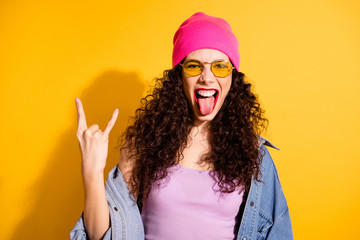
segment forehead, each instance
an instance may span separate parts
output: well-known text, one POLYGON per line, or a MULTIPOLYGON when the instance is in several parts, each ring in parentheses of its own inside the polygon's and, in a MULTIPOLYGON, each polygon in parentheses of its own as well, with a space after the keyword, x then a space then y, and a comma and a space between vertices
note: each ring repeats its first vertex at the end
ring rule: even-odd
POLYGON ((222 52, 214 49, 198 49, 200 50, 196 50, 190 53, 186 56, 185 60, 190 59, 194 59, 198 60, 202 62, 212 62, 216 60, 222 59, 223 60, 229 60, 228 56, 222 52))

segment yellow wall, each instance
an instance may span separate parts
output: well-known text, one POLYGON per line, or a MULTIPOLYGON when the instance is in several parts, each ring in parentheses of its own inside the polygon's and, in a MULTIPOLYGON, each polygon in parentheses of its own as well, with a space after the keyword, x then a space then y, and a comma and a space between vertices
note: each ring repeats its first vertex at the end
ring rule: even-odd
POLYGON ((146 1, 134 3, 130 1, 71 1, 19 0, 0 2, 0 98, 1 109, 0 222, 0 239, 66 239, 83 208, 83 194, 80 170, 80 156, 75 135, 76 120, 74 98, 78 95, 83 101, 89 124, 97 122, 104 127, 115 107, 120 107, 120 116, 111 136, 107 171, 117 162, 118 154, 114 148, 118 137, 127 124, 127 116, 132 114, 152 79, 171 66, 172 36, 181 22, 197 10, 228 19, 239 40, 242 60, 240 68, 254 85, 270 121, 270 128, 265 136, 283 150, 279 151, 271 150, 288 200, 296 239, 359 239, 358 217, 360 212, 360 153, 358 149, 360 114, 360 2, 353 0, 311 0, 293 1, 283 0, 173 1, 146 1))

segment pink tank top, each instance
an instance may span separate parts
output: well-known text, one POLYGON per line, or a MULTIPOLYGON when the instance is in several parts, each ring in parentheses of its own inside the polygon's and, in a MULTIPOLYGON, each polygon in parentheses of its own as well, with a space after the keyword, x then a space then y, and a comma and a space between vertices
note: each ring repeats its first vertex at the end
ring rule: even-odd
POLYGON ((169 176, 162 181, 160 187, 153 187, 147 200, 143 206, 142 213, 142 217, 145 229, 145 240, 158 240, 211 239, 217 240, 224 239, 234 239, 236 234, 234 231, 236 216, 242 201, 243 191, 239 194, 239 190, 233 192, 228 194, 222 194, 217 190, 219 189, 210 175, 211 171, 200 171, 187 168, 177 165, 169 168, 169 176))

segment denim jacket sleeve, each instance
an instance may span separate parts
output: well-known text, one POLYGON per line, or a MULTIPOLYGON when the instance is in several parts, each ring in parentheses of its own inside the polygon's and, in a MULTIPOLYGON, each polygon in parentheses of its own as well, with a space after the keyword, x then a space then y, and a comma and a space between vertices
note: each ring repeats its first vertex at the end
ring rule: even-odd
MULTIPOLYGON (((83 217, 83 213, 81 216, 70 233, 70 239, 75 240, 86 240, 88 239, 84 224, 83 217)), ((110 240, 111 238, 111 227, 110 227, 105 234, 103 238, 105 240, 110 240)))
MULTIPOLYGON (((144 239, 144 229, 139 209, 134 199, 130 193, 124 180, 120 170, 116 165, 109 173, 105 186, 110 215, 110 222, 111 226, 105 234, 103 239, 108 240, 137 240, 144 239)), ((83 220, 83 216, 81 216, 72 230, 69 237, 74 240, 84 240, 88 239, 83 220)))
POLYGON ((261 149, 263 156, 261 167, 261 182, 253 181, 251 185, 250 190, 243 215, 238 234, 238 240, 293 240, 292 228, 288 206, 283 192, 275 165, 268 151, 264 145, 272 146, 266 142, 261 147, 261 149))

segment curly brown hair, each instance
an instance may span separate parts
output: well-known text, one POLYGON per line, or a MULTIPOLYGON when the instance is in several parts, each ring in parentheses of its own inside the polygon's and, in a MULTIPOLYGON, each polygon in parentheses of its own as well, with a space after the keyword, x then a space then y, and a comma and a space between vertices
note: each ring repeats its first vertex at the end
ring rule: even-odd
MULTIPOLYGON (((155 86, 148 95, 141 100, 142 106, 136 110, 133 125, 129 126, 122 137, 122 149, 126 148, 130 159, 135 159, 130 180, 130 191, 139 198, 137 200, 140 207, 147 198, 153 185, 167 176, 167 169, 178 163, 187 144, 187 138, 194 125, 194 118, 187 100, 183 91, 182 74, 182 66, 178 65, 172 69, 165 70, 162 78, 157 78, 155 86)), ((251 92, 251 84, 244 81, 244 74, 234 69, 232 73, 232 86, 219 112, 210 124, 210 152, 203 156, 203 160, 213 165, 216 173, 213 177, 222 193, 231 193, 241 186, 245 187, 245 194, 249 190, 252 178, 259 181, 260 175, 261 154, 259 147, 259 135, 266 127, 268 122, 264 115, 256 96, 251 92)))

